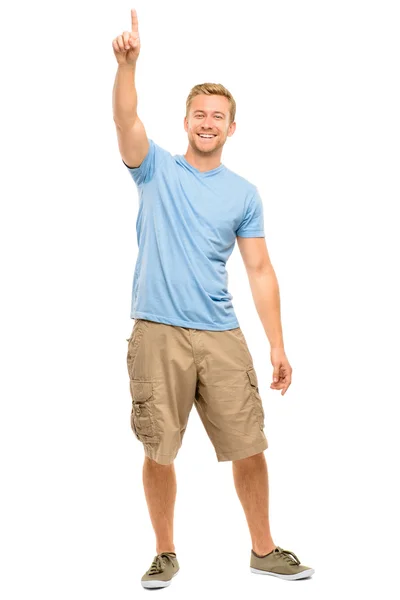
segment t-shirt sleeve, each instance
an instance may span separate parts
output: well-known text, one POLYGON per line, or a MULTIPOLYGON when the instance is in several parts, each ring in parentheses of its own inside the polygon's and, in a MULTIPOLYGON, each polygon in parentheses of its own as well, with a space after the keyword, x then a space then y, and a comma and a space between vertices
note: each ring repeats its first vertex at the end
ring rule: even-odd
POLYGON ((256 189, 247 206, 244 217, 237 230, 236 231, 236 236, 243 237, 265 237, 264 228, 263 203, 258 190, 256 189))
POLYGON ((171 156, 171 154, 166 150, 157 145, 152 139, 149 139, 149 148, 148 152, 140 166, 136 167, 130 167, 122 160, 123 163, 127 168, 137 186, 140 186, 150 181, 159 167, 161 163, 167 156, 171 156))

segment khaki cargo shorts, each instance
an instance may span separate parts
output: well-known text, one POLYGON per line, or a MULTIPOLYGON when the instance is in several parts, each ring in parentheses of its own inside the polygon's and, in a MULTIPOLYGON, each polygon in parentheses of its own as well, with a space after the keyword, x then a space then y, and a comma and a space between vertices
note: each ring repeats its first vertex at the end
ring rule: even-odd
POLYGON ((173 462, 181 446, 193 402, 214 448, 218 461, 230 461, 244 458, 261 452, 269 446, 264 431, 264 411, 251 355, 240 327, 229 330, 219 331, 192 329, 136 318, 128 343, 127 366, 130 380, 131 406, 131 428, 144 447, 144 454, 160 464, 169 464, 173 462))

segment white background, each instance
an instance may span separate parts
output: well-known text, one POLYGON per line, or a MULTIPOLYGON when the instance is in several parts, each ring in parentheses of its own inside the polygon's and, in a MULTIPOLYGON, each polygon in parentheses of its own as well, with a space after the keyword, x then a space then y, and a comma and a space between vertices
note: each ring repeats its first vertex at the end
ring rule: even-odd
POLYGON ((139 582, 155 555, 155 542, 142 487, 143 448, 130 429, 130 399, 126 359, 132 280, 137 253, 135 226, 138 203, 135 186, 119 155, 112 113, 112 89, 117 66, 111 40, 130 27, 130 8, 137 8, 142 49, 137 69, 138 111, 150 137, 172 153, 185 153, 188 142, 183 127, 186 97, 193 85, 207 81, 223 83, 237 99, 236 132, 225 145, 222 162, 258 186, 264 202, 266 241, 279 282, 285 347, 293 369, 293 384, 284 397, 269 388, 272 376, 268 342, 252 300, 246 274, 237 246, 228 263, 229 285, 237 315, 253 357, 266 414, 267 458, 270 480, 270 515, 273 540, 317 570, 312 579, 297 583, 249 574, 251 542, 243 512, 234 488, 230 462, 219 463, 194 409, 175 465, 178 481, 174 539, 182 571, 169 589, 157 593, 181 598, 231 596, 282 598, 349 598, 362 593, 395 595, 399 525, 398 467, 399 227, 399 24, 398 3, 386 1, 320 0, 161 2, 82 2, 25 2, 2 14, 1 177, 1 494, 1 596, 5 599, 128 599, 144 593, 139 582))

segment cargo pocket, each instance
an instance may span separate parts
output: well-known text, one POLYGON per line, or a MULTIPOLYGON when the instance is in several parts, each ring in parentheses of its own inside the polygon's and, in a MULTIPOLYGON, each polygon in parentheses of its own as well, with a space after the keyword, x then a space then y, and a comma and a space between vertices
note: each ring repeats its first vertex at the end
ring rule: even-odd
POLYGON ((154 418, 152 411, 153 391, 153 383, 150 381, 143 381, 131 379, 130 384, 132 399, 131 422, 131 427, 138 439, 144 443, 157 443, 160 437, 155 433, 154 418))
POLYGON ((254 367, 246 371, 249 381, 251 388, 252 393, 252 397, 254 404, 258 422, 261 430, 265 428, 265 415, 260 394, 259 393, 257 376, 254 367))

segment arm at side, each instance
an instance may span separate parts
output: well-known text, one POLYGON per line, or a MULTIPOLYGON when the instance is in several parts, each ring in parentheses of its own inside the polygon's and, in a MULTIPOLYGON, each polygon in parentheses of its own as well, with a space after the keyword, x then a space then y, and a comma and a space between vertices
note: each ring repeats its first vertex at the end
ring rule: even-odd
POLYGON ((243 237, 237 236, 238 245, 247 273, 254 302, 261 321, 272 348, 284 348, 280 308, 280 298, 279 287, 276 275, 272 265, 264 237, 243 237))
POLYGON ((249 282, 254 302, 259 316, 270 344, 271 348, 284 348, 283 335, 281 322, 280 297, 279 286, 275 272, 272 266, 261 270, 248 271, 249 282))

